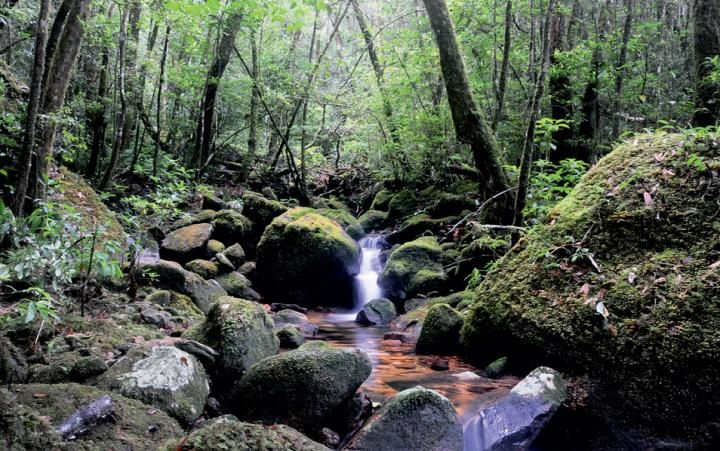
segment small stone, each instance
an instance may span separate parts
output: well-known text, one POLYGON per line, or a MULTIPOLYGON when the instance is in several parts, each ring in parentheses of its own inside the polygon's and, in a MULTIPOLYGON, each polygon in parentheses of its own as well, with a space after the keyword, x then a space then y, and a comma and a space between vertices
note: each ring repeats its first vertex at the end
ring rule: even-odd
POLYGON ((431 364, 431 369, 437 371, 445 371, 449 370, 449 362, 446 360, 442 359, 438 359, 431 364))

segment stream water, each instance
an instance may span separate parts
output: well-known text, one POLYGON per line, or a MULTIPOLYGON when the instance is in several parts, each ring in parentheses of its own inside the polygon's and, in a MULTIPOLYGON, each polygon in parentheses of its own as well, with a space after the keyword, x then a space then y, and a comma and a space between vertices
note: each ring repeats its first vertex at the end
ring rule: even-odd
MULTIPOLYGON (((363 326, 355 322, 356 314, 366 302, 383 296, 377 281, 381 266, 379 255, 384 245, 384 236, 371 235, 361 239, 362 257, 360 273, 356 277, 356 300, 355 307, 352 312, 331 314, 314 312, 308 314, 309 319, 319 326, 318 338, 338 347, 357 347, 367 351, 373 362, 372 374, 360 389, 370 396, 373 401, 382 402, 401 391, 418 385, 435 390, 449 399, 455 407, 463 425, 472 425, 471 420, 480 408, 502 397, 518 382, 517 378, 509 377, 490 379, 478 375, 478 370, 455 356, 416 355, 412 344, 405 344, 397 340, 384 340, 384 334, 391 330, 390 326, 363 326), (430 366, 440 358, 449 362, 449 371, 434 371, 430 366)), ((475 442, 466 439, 465 449, 476 451, 483 448, 473 446, 475 442)), ((476 435, 474 431, 467 435, 476 435)))

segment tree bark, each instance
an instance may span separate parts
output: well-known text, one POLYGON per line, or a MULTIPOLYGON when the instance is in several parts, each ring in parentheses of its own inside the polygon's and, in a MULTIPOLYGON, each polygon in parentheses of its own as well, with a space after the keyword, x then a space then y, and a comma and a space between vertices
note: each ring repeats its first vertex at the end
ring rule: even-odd
POLYGON ((509 61, 511 45, 512 9, 512 0, 507 0, 505 16, 505 25, 503 51, 501 67, 498 81, 497 98, 497 105, 492 123, 492 129, 495 131, 502 119, 504 106, 504 102, 508 76, 509 61))
MULTIPOLYGON (((551 108, 551 117, 555 120, 571 121, 574 113, 573 100, 573 95, 570 77, 567 71, 560 66, 550 72, 548 85, 551 108)), ((566 158, 579 158, 576 154, 577 146, 572 142, 573 134, 572 127, 559 129, 552 137, 556 144, 556 149, 552 150, 549 155, 550 162, 557 163, 566 158)), ((550 63, 551 67, 558 65, 554 52, 566 50, 566 37, 570 27, 565 27, 566 19, 564 15, 559 14, 554 17, 551 32, 550 63)))
POLYGON ((615 96, 613 117, 612 130, 612 138, 617 139, 620 135, 620 121, 622 105, 622 93, 628 44, 631 35, 633 14, 633 0, 627 0, 627 9, 621 46, 616 68, 615 83, 615 96))
POLYGON ((23 216, 24 212, 25 199, 27 194, 35 145, 37 120, 42 94, 42 82, 45 66, 45 54, 48 37, 49 14, 51 6, 50 0, 42 0, 39 13, 36 33, 34 63, 31 80, 30 96, 27 109, 23 144, 19 166, 19 172, 12 208, 16 216, 23 216))
POLYGON ((720 85, 711 82, 708 78, 713 68, 708 60, 720 54, 720 27, 718 23, 718 17, 720 17, 720 2, 716 0, 695 0, 693 10, 695 83, 695 111, 693 117, 693 126, 702 127, 716 125, 720 117, 720 85))
POLYGON ((162 99, 163 87, 165 80, 165 72, 169 42, 169 36, 172 28, 168 25, 166 28, 160 67, 160 71, 158 83, 158 89, 156 111, 157 139, 155 142, 155 146, 153 158, 153 175, 157 177, 159 169, 159 161, 162 139, 162 99))
POLYGON ((241 182, 247 182, 249 175, 251 166, 254 160, 257 151, 258 103, 258 98, 259 94, 256 85, 256 81, 259 80, 259 68, 258 53, 255 30, 250 33, 251 58, 251 77, 253 81, 251 91, 249 121, 249 128, 247 146, 247 155, 243 162, 241 174, 241 182))
MULTIPOLYGON (((482 195, 487 198, 508 189, 509 183, 500 161, 500 148, 482 113, 477 107, 472 94, 448 8, 445 0, 423 0, 428 14, 440 55, 440 63, 458 141, 470 145, 478 171, 481 175, 479 188, 482 195)), ((508 220, 507 211, 503 211, 501 220, 508 220)), ((505 207, 510 207, 509 201, 505 207)))
MULTIPOLYGON (((43 89, 46 90, 48 85, 48 80, 54 56, 61 38, 66 21, 71 10, 77 2, 77 0, 63 0, 59 7, 54 20, 46 45, 44 65, 45 69, 45 73, 43 74, 42 85, 43 89)), ((42 96, 43 102, 44 100, 45 92, 43 92, 42 96)))

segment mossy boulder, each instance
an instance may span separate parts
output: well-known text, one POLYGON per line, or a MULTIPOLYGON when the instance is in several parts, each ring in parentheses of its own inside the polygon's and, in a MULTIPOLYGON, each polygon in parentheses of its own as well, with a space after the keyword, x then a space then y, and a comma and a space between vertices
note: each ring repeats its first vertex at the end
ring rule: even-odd
POLYGON ((355 451, 388 451, 403 450, 426 451, 463 451, 463 430, 454 407, 448 399, 434 391, 419 386, 399 392, 379 410, 353 438, 344 449, 355 451))
POLYGON ((299 347, 305 342, 305 338, 299 328, 295 326, 291 325, 286 325, 276 331, 281 347, 283 348, 290 349, 294 349, 299 347))
POLYGON ((136 348, 120 360, 103 376, 101 385, 129 397, 157 407, 187 426, 191 425, 202 414, 209 392, 209 381, 203 367, 194 356, 175 347, 167 346, 158 346, 148 351, 136 348))
POLYGON ((211 347, 220 353, 220 382, 231 383, 238 379, 255 363, 267 357, 275 355, 279 349, 279 341, 274 332, 274 322, 259 303, 226 296, 219 299, 211 308, 207 315, 205 322, 188 331, 185 336, 190 339, 196 340, 211 347))
POLYGON ((212 222, 214 229, 212 237, 222 242, 233 243, 239 242, 245 244, 251 235, 253 225, 252 221, 236 210, 232 209, 225 209, 217 212, 212 222))
POLYGON ((167 235, 162 241, 160 249, 160 255, 162 259, 184 263, 194 259, 204 257, 206 253, 206 247, 213 232, 213 225, 204 223, 186 226, 176 230, 167 235))
POLYGON ((26 359, 20 350, 4 335, 0 335, 0 384, 20 383, 24 382, 28 375, 28 367, 26 359))
POLYGON ((240 244, 236 243, 224 250, 223 255, 225 255, 232 264, 237 268, 244 264, 246 259, 246 255, 244 250, 240 244))
POLYGON ((353 239, 358 240, 365 235, 365 231, 358 221, 349 211, 342 209, 320 208, 316 212, 337 222, 353 239))
POLYGON ((272 316, 276 330, 278 330, 289 325, 298 328, 304 336, 309 337, 315 336, 319 329, 318 326, 309 321, 309 320, 305 314, 289 309, 284 309, 279 311, 272 316))
POLYGON ((207 451, 212 450, 245 451, 330 451, 326 447, 309 439, 291 427, 284 425, 267 426, 241 422, 235 417, 231 415, 226 415, 209 421, 193 432, 179 447, 177 443, 171 443, 165 450, 170 451, 207 451))
POLYGON ((612 407, 614 418, 635 422, 675 436, 697 437, 698 428, 720 410, 720 323, 720 225, 717 218, 720 184, 710 179, 720 168, 720 151, 714 141, 697 141, 691 136, 659 133, 637 136, 605 157, 583 177, 574 190, 549 213, 549 218, 496 263, 476 292, 476 299, 462 329, 462 342, 469 355, 482 365, 505 355, 516 365, 533 366, 542 362, 570 374, 586 374, 600 384, 599 402, 612 407))
POLYGON ((465 195, 450 193, 441 193, 434 195, 435 199, 428 209, 428 213, 434 217, 443 217, 456 216, 460 215, 463 211, 467 210, 474 211, 477 207, 475 201, 469 198, 465 195))
POLYGON ((359 224, 366 232, 382 230, 385 226, 387 221, 387 213, 382 211, 376 210, 369 210, 362 214, 358 219, 359 224))
POLYGON ((163 307, 170 312, 177 316, 181 316, 191 320, 202 320, 204 316, 203 312, 193 303, 191 298, 176 292, 168 290, 156 290, 145 297, 145 302, 163 307))
POLYGON ((219 264, 217 263, 202 259, 195 259, 185 264, 185 268, 190 271, 198 275, 204 279, 211 279, 217 275, 220 271, 219 264))
POLYGON ((447 217, 436 219, 424 213, 420 213, 405 220, 401 225, 399 229, 387 236, 387 242, 392 245, 399 244, 412 240, 425 235, 438 235, 441 230, 459 221, 458 217, 447 217))
POLYGON ((228 294, 213 280, 207 281, 193 272, 185 270, 179 263, 162 260, 153 262, 148 262, 141 265, 142 272, 150 272, 155 276, 151 279, 156 287, 176 291, 182 294, 189 296, 200 310, 206 313, 211 304, 221 297, 228 294))
POLYGON ((420 354, 451 354, 457 352, 459 345, 459 338, 460 332, 463 322, 463 318, 460 313, 447 304, 440 303, 431 306, 424 321, 416 346, 416 352, 420 354))
POLYGON ((474 240, 460 251, 455 267, 449 271, 454 285, 458 287, 462 287, 467 286, 467 277, 472 273, 473 269, 484 270, 490 264, 506 253, 510 249, 509 240, 504 237, 495 237, 487 235, 474 240))
POLYGON ((203 195, 202 208, 206 210, 213 210, 217 211, 227 208, 227 203, 220 198, 220 197, 215 194, 211 193, 206 193, 208 194, 203 195))
POLYGON ((43 450, 60 449, 61 437, 48 422, 43 420, 38 412, 18 403, 14 395, 3 387, 0 391, 0 449, 11 451, 43 450))
POLYGON ((369 376, 372 370, 371 360, 365 352, 356 348, 304 348, 267 358, 254 365, 235 387, 230 405, 232 409, 241 419, 261 421, 266 424, 283 423, 305 432, 313 433, 326 424, 337 407, 353 395, 358 388, 369 376))
POLYGON ((249 192, 244 194, 242 198, 243 204, 243 214, 249 218, 260 230, 260 233, 277 217, 288 211, 288 208, 276 200, 270 200, 256 193, 249 192))
POLYGON ((388 203, 388 221, 398 221, 416 212, 418 208, 418 200, 415 191, 407 189, 401 191, 393 196, 388 203))
POLYGON ((391 298, 402 299, 432 292, 443 290, 447 279, 442 263, 442 251, 434 237, 423 237, 404 244, 392 252, 378 280, 379 285, 383 288, 383 292, 391 298))
POLYGON ((246 277, 238 272, 232 272, 230 273, 221 275, 215 279, 220 286, 231 296, 238 298, 254 301, 257 301, 261 299, 261 295, 252 288, 252 282, 246 277))
POLYGON ((212 239, 208 241, 206 248, 206 256, 209 258, 213 258, 216 254, 225 251, 226 247, 223 243, 217 240, 212 239))
POLYGON ((268 298, 292 299, 299 304, 351 306, 353 298, 353 277, 359 270, 360 249, 356 242, 335 222, 307 208, 297 208, 290 211, 276 218, 264 232, 257 249, 257 279, 261 292, 268 298))
MULTIPOLYGON (((114 409, 113 420, 103 422, 89 429, 86 434, 80 436, 72 442, 63 442, 44 448, 35 448, 29 447, 24 449, 61 449, 87 451, 103 450, 156 449, 158 443, 174 440, 180 441, 184 434, 177 422, 166 414, 136 400, 113 393, 112 398, 114 409)), ((70 383, 53 385, 37 384, 17 385, 13 387, 13 395, 17 403, 23 406, 25 433, 29 426, 39 433, 44 430, 48 433, 43 439, 54 439, 54 434, 43 427, 38 430, 35 418, 43 417, 42 421, 49 421, 54 429, 74 413, 107 393, 94 387, 70 383), (28 417, 28 412, 34 413, 28 417)), ((41 441, 38 445, 48 443, 41 441)))
POLYGON ((390 323, 398 315, 394 304, 389 299, 374 299, 364 305, 361 311, 357 315, 356 322, 367 325, 384 325, 390 323))
POLYGON ((378 192, 375 196, 371 205, 370 210, 377 210, 387 212, 389 207, 389 204, 394 194, 390 190, 383 189, 378 192))

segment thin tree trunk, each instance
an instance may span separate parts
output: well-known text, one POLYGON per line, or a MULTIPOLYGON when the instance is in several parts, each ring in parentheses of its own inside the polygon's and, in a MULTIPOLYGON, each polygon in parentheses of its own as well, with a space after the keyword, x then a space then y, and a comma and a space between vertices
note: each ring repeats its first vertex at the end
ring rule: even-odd
POLYGON ((23 216, 24 212, 25 199, 27 194, 32 163, 32 159, 35 149, 36 127, 42 92, 42 82, 45 66, 45 54, 48 37, 49 14, 51 6, 50 0, 42 0, 38 19, 35 46, 34 64, 32 72, 30 94, 27 111, 23 144, 19 167, 18 180, 13 201, 13 211, 18 216, 23 216))
POLYGON ((169 37, 172 28, 168 25, 166 28, 160 67, 160 71, 158 83, 158 87, 156 111, 157 139, 155 142, 155 146, 153 158, 153 175, 157 177, 159 169, 159 162, 162 138, 162 125, 161 121, 162 117, 162 96, 165 79, 165 71, 168 51, 169 37))
MULTIPOLYGON (((48 79, 50 75, 50 69, 66 22, 71 9, 75 6, 78 0, 63 0, 55 16, 46 45, 44 64, 45 72, 43 75, 42 84, 43 89, 46 90, 48 85, 48 79)), ((44 102, 45 91, 43 92, 41 102, 44 102)))
POLYGON ((695 0, 693 9, 695 85, 695 111, 693 117, 693 126, 702 127, 716 125, 720 117, 720 85, 710 82, 707 77, 712 73, 713 67, 708 60, 720 54, 720 27, 717 22, 720 15, 720 2, 716 0, 695 0))
MULTIPOLYGON (((545 84, 545 80, 549 69, 550 61, 550 49, 551 45, 550 38, 551 23, 555 8, 556 0, 549 0, 545 20, 543 33, 542 62, 541 69, 536 82, 535 91, 528 121, 528 126, 525 137, 520 167, 519 182, 517 193, 515 200, 515 207, 513 225, 517 227, 522 226, 523 218, 523 211, 526 204, 529 182, 534 150, 535 127, 538 119, 542 99, 544 94, 545 84)), ((513 244, 517 242, 519 238, 519 234, 515 231, 512 236, 512 240, 513 244)))
POLYGON ((491 128, 495 131, 502 119, 504 106, 504 102, 508 76, 509 59, 510 55, 511 43, 512 11, 512 0, 507 0, 505 16, 505 25, 503 51, 502 61, 498 83, 497 96, 497 105, 491 128))
POLYGON ((632 29, 633 7, 633 0, 627 0, 627 9, 620 52, 616 68, 615 85, 615 97, 612 128, 612 138, 617 139, 620 134, 620 120, 622 105, 622 98, 623 82, 627 57, 627 53, 628 43, 630 39, 632 29))
MULTIPOLYGON (((470 145, 480 177, 480 192, 487 199, 508 189, 509 184, 500 160, 500 148, 482 113, 478 108, 472 94, 448 8, 445 0, 424 0, 440 55, 440 63, 458 141, 470 145)), ((501 213, 499 219, 504 222, 509 219, 507 210, 501 213)), ((504 207, 510 207, 510 202, 506 202, 504 207)))
MULTIPOLYGON (((576 154, 577 146, 572 143, 573 131, 569 124, 573 117, 574 110, 573 103, 573 94, 570 77, 566 69, 561 67, 557 67, 550 71, 548 87, 551 107, 551 117, 555 120, 565 120, 568 124, 568 128, 562 128, 553 134, 553 138, 556 144, 556 148, 550 152, 548 156, 551 162, 555 163, 568 158, 579 158, 576 154)), ((552 22, 550 56, 550 63, 551 67, 558 65, 554 52, 565 50, 566 46, 566 37, 570 30, 569 26, 565 28, 566 17, 561 14, 556 14, 552 22)))

